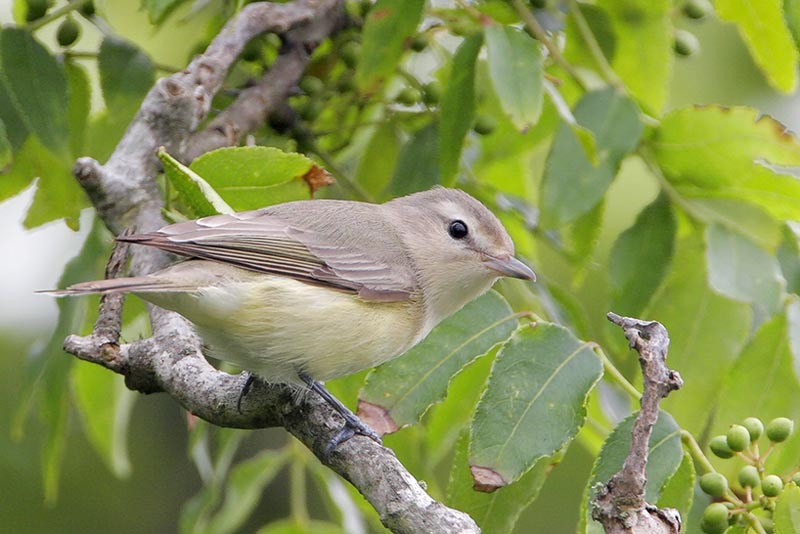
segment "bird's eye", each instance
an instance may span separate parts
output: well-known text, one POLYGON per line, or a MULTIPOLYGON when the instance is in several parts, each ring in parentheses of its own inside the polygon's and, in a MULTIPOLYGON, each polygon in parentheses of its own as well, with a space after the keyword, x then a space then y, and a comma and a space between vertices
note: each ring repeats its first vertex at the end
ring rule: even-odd
POLYGON ((452 238, 457 239, 461 239, 468 235, 468 230, 467 226, 463 221, 459 220, 455 220, 450 223, 448 229, 449 234, 452 238))

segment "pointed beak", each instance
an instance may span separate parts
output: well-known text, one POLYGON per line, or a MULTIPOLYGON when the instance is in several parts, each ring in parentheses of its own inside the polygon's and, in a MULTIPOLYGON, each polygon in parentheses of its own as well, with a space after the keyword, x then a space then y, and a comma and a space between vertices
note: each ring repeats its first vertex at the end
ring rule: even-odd
POLYGON ((485 256, 484 261, 486 266, 504 276, 526 280, 535 281, 536 277, 535 273, 525 264, 521 261, 514 257, 510 256, 485 256))

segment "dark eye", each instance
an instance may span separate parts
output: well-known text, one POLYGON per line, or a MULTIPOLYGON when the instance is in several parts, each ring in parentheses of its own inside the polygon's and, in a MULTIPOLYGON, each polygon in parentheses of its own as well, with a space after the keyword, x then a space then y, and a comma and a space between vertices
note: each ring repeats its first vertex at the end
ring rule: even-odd
POLYGON ((468 230, 467 226, 463 221, 459 220, 455 220, 450 223, 448 229, 449 234, 452 238, 457 239, 461 239, 468 235, 468 230))

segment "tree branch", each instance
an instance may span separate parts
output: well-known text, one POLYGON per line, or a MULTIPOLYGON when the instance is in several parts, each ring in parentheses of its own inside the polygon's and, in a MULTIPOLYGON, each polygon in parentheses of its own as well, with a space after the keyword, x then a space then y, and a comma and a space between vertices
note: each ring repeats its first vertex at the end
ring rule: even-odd
POLYGON ((666 361, 669 344, 668 332, 659 322, 623 317, 610 312, 607 319, 623 329, 631 347, 638 352, 644 380, 644 389, 641 401, 641 408, 634 423, 630 450, 622 467, 599 492, 593 503, 592 517, 602 523, 607 533, 631 533, 644 534, 648 533, 679 534, 681 522, 678 512, 673 509, 660 509, 645 502, 646 470, 648 458, 648 445, 652 430, 658 418, 660 401, 672 391, 682 387, 683 381, 678 373, 667 368, 666 361))
MULTIPOLYGON (((271 110, 281 107, 305 69, 311 48, 341 25, 344 15, 342 0, 298 0, 287 4, 255 3, 247 5, 185 70, 157 81, 105 166, 90 158, 79 158, 73 172, 92 200, 98 215, 116 235, 129 226, 146 232, 166 224, 161 215, 162 203, 155 179, 160 167, 155 151, 161 146, 186 161, 210 149, 237 143, 240 136, 261 126, 271 110), (197 132, 229 70, 248 41, 266 31, 280 34, 285 44, 281 54, 256 87, 243 91, 235 103, 213 120, 205 130, 197 132)), ((64 345, 66 352, 125 376, 127 387, 145 393, 166 392, 191 412, 216 425, 239 428, 282 426, 308 446, 320 459, 358 488, 380 515, 383 524, 397 533, 475 533, 480 531, 469 516, 434 501, 389 450, 359 435, 339 446, 327 459, 323 453, 329 440, 340 428, 341 420, 326 403, 314 395, 299 396, 288 386, 254 383, 238 412, 237 401, 246 381, 244 375, 230 375, 214 369, 202 356, 201 343, 186 320, 176 314, 153 306, 149 307, 153 337, 125 345, 118 345, 121 296, 104 296, 94 333, 86 337, 68 336, 64 345)), ((130 273, 139 276, 161 268, 169 262, 169 256, 151 247, 132 247, 130 273)), ((112 276, 122 268, 118 250, 110 267, 112 276)))

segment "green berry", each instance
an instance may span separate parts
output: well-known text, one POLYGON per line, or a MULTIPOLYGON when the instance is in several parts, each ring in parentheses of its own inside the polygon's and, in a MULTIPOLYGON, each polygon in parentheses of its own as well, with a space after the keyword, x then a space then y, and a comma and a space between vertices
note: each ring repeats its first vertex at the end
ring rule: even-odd
POLYGON ((728 526, 728 508, 722 503, 711 503, 704 511, 701 525, 704 532, 711 534, 722 533, 728 526))
POLYGON ((779 417, 769 422, 766 426, 766 434, 769 440, 776 443, 785 441, 793 432, 794 422, 786 417, 779 417))
POLYGON ((325 85, 323 81, 318 78, 314 76, 305 76, 300 80, 299 85, 300 89, 305 93, 309 95, 314 95, 318 94, 324 90, 325 85))
POLYGON ((83 15, 89 17, 93 16, 96 11, 95 6, 93 1, 88 1, 90 2, 85 3, 79 8, 79 12, 83 15))
POLYGON ((426 49, 429 43, 428 36, 425 34, 417 34, 412 40, 409 46, 412 50, 416 52, 420 52, 426 49))
POLYGON ((695 35, 688 31, 679 29, 675 31, 673 46, 674 51, 681 56, 688 57, 693 55, 700 51, 700 44, 695 35))
POLYGON ((735 455, 728 445, 727 441, 727 437, 723 435, 713 437, 709 443, 709 447, 712 452, 718 457, 724 459, 730 458, 735 455))
POLYGON ((62 21, 57 30, 57 35, 56 35, 58 44, 63 47, 68 47, 75 43, 80 35, 81 29, 80 25, 71 17, 67 17, 62 21))
POLYGON ((25 19, 28 23, 42 18, 47 12, 50 7, 50 3, 49 0, 27 0, 26 5, 27 9, 26 10, 25 19))
POLYGON ((763 478, 762 484, 762 491, 765 496, 770 497, 774 497, 780 494, 780 493, 783 488, 783 481, 779 476, 775 475, 768 475, 763 478))
POLYGON ((722 474, 715 472, 705 474, 701 477, 699 483, 702 490, 707 494, 713 497, 722 497, 728 492, 728 481, 722 474))
POLYGON ((497 125, 496 121, 493 117, 486 115, 479 115, 476 119, 472 129, 478 134, 481 135, 488 135, 492 133, 496 129, 497 125))
POLYGON ((397 94, 395 98, 395 101, 400 104, 408 106, 416 104, 421 100, 422 96, 420 92, 416 89, 411 87, 406 87, 397 94))
POLYGON ((712 6, 708 0, 688 0, 683 6, 682 11, 685 16, 691 19, 701 19, 708 15, 713 10, 712 6))
POLYGON ((758 470, 755 466, 747 465, 740 470, 738 474, 738 480, 742 487, 750 487, 755 488, 759 486, 760 482, 760 478, 758 470))
POLYGON ((353 40, 343 45, 339 52, 339 56, 348 68, 354 68, 356 65, 359 59, 361 51, 361 45, 353 40))
POLYGON ((433 81, 426 84, 423 89, 423 101, 427 104, 437 104, 441 97, 442 91, 441 84, 437 81, 433 81))
POLYGON ((762 435, 764 431, 764 427, 763 422, 759 419, 755 417, 748 417, 742 422, 742 426, 744 426, 748 430, 750 437, 751 442, 755 442, 762 435))
POLYGON ((730 449, 735 452, 740 452, 748 448, 750 444, 750 433, 745 426, 734 424, 729 429, 726 435, 726 440, 730 449))
POLYGON ((319 100, 309 100, 300 110, 300 114, 301 118, 309 122, 314 120, 321 114, 323 107, 323 103, 319 100))

